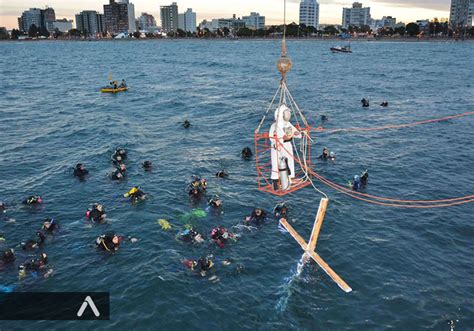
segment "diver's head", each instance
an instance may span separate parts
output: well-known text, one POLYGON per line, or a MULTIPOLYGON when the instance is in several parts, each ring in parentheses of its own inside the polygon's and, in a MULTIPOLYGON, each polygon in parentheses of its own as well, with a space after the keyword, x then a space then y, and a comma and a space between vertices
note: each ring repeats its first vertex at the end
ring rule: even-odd
POLYGON ((48 260, 48 258, 47 254, 43 252, 40 256, 40 261, 44 264, 46 264, 48 260))
POLYGON ((329 153, 329 151, 327 147, 324 147, 323 149, 323 153, 324 155, 328 155, 329 153))
POLYGON ((99 204, 98 204, 95 206, 96 210, 101 211, 103 211, 103 205, 99 204))
POLYGON ((354 178, 354 182, 356 183, 360 182, 360 176, 359 175, 355 175, 354 178))
POLYGON ((122 170, 122 172, 126 171, 126 167, 125 164, 120 164, 119 168, 121 172, 122 170))
POLYGON ((10 249, 5 250, 2 255, 2 260, 5 262, 11 262, 15 260, 14 250, 10 248, 10 249))
POLYGON ((152 167, 152 162, 147 160, 148 161, 144 161, 143 166, 145 169, 148 169, 152 167))
POLYGON ((122 239, 121 237, 115 234, 112 239, 112 243, 116 245, 119 245, 122 239))
POLYGON ((261 216, 263 212, 261 208, 256 208, 255 211, 255 215, 257 216, 261 216))

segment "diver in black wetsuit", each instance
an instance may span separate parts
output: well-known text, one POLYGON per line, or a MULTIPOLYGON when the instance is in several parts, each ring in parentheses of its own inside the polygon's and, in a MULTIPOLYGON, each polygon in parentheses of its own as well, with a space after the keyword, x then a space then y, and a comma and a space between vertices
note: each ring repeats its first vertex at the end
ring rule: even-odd
POLYGON ((316 158, 322 160, 327 160, 329 157, 329 153, 330 155, 329 149, 326 147, 324 147, 321 155, 320 155, 316 158))
POLYGON ((102 205, 97 203, 96 203, 91 206, 88 209, 86 213, 86 217, 90 219, 92 221, 96 223, 101 223, 105 221, 106 215, 105 211, 102 205))
POLYGON ((213 197, 208 200, 208 205, 213 208, 217 209, 222 207, 222 201, 218 195, 214 195, 213 197))
POLYGON ((256 225, 260 225, 265 222, 266 218, 266 213, 263 209, 259 208, 255 208, 252 212, 250 216, 248 216, 243 220, 247 223, 253 223, 256 225))
POLYGON ((119 148, 115 150, 111 157, 112 161, 115 165, 119 165, 122 164, 127 157, 127 153, 125 149, 121 148, 119 148))
POLYGON ((120 244, 122 240, 122 237, 121 237, 116 234, 110 235, 112 234, 106 234, 99 236, 96 240, 96 244, 98 249, 105 251, 113 252, 119 249, 120 244))
POLYGON ((10 264, 8 263, 12 263, 15 261, 15 257, 14 250, 11 248, 10 248, 3 251, 0 261, 1 261, 3 265, 10 264))
POLYGON ((241 157, 245 160, 249 160, 251 159, 253 154, 252 153, 251 149, 249 147, 245 147, 241 152, 241 157))
POLYGON ((276 205, 273 210, 273 214, 278 218, 287 218, 289 208, 287 206, 284 202, 276 205))
POLYGON ((46 231, 51 234, 58 230, 59 230, 59 226, 55 219, 53 218, 46 218, 43 223, 43 225, 42 229, 46 231))
POLYGON ((133 188, 128 191, 128 192, 124 194, 124 197, 129 198, 134 203, 139 202, 137 201, 145 200, 147 194, 138 187, 133 187, 133 188))
POLYGON ((39 196, 31 196, 22 201, 23 204, 32 205, 38 205, 42 203, 43 201, 41 197, 39 196))
POLYGON ((84 166, 82 163, 78 163, 74 169, 73 174, 74 176, 80 178, 78 179, 82 179, 89 173, 88 171, 84 166))
POLYGON ((47 262, 48 262, 48 258, 46 253, 42 253, 38 258, 29 260, 21 265, 20 264, 19 270, 22 271, 38 271, 46 266, 47 262))
POLYGON ((229 176, 227 172, 223 170, 221 170, 216 173, 216 177, 221 178, 228 178, 229 176))
POLYGON ((37 238, 35 239, 30 239, 25 242, 23 242, 20 244, 22 248, 22 249, 27 251, 32 250, 38 248, 43 245, 46 239, 45 235, 42 232, 38 231, 36 233, 37 238))
POLYGON ((177 234, 177 238, 182 241, 191 243, 195 244, 199 244, 205 241, 202 235, 192 228, 189 229, 186 229, 177 234))
POLYGON ((145 171, 151 171, 152 169, 152 162, 147 160, 148 161, 144 161, 142 165, 145 171))
POLYGON ((191 123, 187 120, 185 120, 182 125, 185 129, 187 129, 191 127, 191 123))
POLYGON ((120 164, 116 169, 115 171, 110 174, 110 178, 113 180, 120 180, 124 179, 125 173, 126 172, 126 168, 125 164, 120 164))
POLYGON ((367 98, 363 98, 361 101, 362 107, 369 107, 369 99, 367 98))

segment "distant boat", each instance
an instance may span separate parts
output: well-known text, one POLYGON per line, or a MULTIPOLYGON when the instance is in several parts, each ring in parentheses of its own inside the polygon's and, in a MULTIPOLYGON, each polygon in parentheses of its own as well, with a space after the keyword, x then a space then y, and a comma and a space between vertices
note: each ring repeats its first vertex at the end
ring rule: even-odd
POLYGON ((351 46, 349 45, 348 45, 341 47, 342 46, 331 47, 330 50, 334 53, 340 52, 343 53, 352 53, 351 46))

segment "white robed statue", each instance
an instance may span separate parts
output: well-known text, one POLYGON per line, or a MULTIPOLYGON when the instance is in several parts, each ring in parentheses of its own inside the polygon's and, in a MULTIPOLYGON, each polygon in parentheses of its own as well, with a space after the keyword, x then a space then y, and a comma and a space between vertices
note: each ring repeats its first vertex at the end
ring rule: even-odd
POLYGON ((271 143, 271 157, 272 169, 271 178, 273 182, 274 189, 278 189, 278 181, 280 178, 280 183, 281 189, 289 189, 292 179, 295 178, 295 164, 293 154, 292 138, 301 138, 301 133, 290 123, 291 115, 291 110, 284 104, 275 110, 275 121, 271 126, 269 132, 269 136, 271 143))

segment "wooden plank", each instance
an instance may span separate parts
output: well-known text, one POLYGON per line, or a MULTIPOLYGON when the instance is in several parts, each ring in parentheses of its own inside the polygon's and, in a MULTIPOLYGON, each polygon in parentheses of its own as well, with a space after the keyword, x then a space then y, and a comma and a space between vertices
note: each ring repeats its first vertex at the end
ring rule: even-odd
POLYGON ((308 244, 307 251, 310 252, 315 250, 316 245, 317 241, 321 228, 327 208, 329 200, 326 198, 321 198, 317 214, 315 220, 310 239, 308 244))
POLYGON ((339 276, 338 276, 330 266, 316 253, 313 251, 309 252, 308 252, 313 260, 323 269, 326 273, 341 289, 347 293, 351 292, 352 290, 350 286, 339 276))
POLYGON ((344 291, 348 293, 352 291, 351 287, 339 276, 332 269, 318 254, 313 251, 307 252, 307 243, 305 241, 296 231, 285 219, 281 219, 280 222, 282 225, 292 236, 300 245, 305 252, 315 261, 336 284, 344 291))
POLYGON ((302 248, 302 249, 306 251, 307 245, 307 244, 305 241, 296 231, 284 218, 280 219, 280 222, 284 227, 292 236, 300 245, 302 248))

